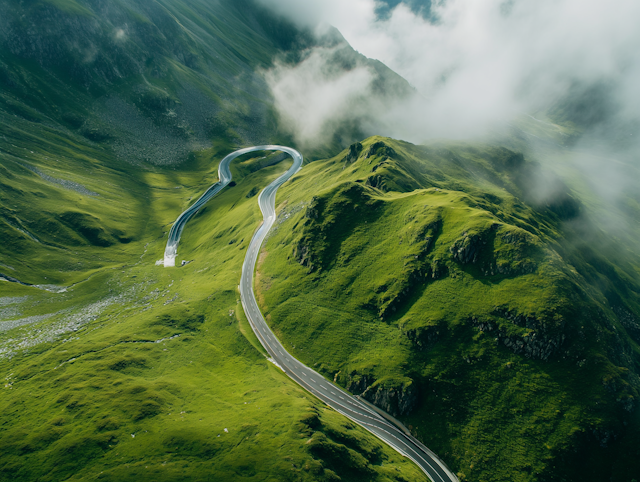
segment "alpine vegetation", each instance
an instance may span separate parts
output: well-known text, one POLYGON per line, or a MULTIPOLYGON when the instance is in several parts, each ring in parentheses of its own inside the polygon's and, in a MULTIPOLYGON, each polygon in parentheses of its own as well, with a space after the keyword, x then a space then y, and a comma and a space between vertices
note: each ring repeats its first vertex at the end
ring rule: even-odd
POLYGON ((640 42, 638 2, 411 0, 121 0, 3 0, 0 9, 0 480, 23 481, 344 481, 631 482, 640 480, 640 190, 638 91, 640 42))

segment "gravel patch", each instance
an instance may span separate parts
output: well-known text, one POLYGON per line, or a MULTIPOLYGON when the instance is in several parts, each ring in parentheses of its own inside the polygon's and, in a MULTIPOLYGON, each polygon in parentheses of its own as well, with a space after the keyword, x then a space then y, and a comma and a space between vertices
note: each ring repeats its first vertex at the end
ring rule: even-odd
POLYGON ((14 320, 0 322, 0 333, 5 332, 18 327, 32 324, 41 322, 60 313, 52 313, 54 314, 36 315, 14 320))
POLYGON ((74 191, 85 196, 96 197, 100 195, 90 190, 78 183, 72 181, 56 178, 48 175, 43 172, 39 169, 35 167, 25 163, 21 163, 22 166, 38 175, 44 180, 51 183, 58 185, 66 189, 74 191))
POLYGON ((20 297, 0 297, 0 307, 9 305, 22 303, 28 300, 29 296, 22 296, 20 297))
POLYGON ((78 331, 87 324, 94 321, 108 308, 116 304, 122 305, 135 299, 135 288, 125 293, 107 298, 85 306, 79 309, 66 309, 56 313, 29 317, 0 323, 0 333, 17 328, 30 326, 51 319, 51 321, 34 327, 30 329, 21 330, 0 341, 0 358, 11 358, 19 353, 27 351, 31 348, 44 343, 51 343, 59 340, 68 341, 74 337, 62 338, 78 331))

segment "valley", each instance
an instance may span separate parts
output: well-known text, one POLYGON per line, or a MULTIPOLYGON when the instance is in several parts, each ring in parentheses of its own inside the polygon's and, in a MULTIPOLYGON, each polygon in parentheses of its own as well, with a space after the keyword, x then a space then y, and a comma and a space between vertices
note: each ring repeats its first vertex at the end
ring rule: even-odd
MULTIPOLYGON (((272 0, 8 0, 0 6, 0 379, 0 481, 158 480, 169 481, 507 481, 523 482, 640 481, 640 223, 635 120, 610 115, 615 84, 566 83, 573 89, 544 110, 524 111, 484 136, 443 139, 429 130, 419 143, 401 130, 407 122, 419 129, 418 113, 427 96, 383 63, 363 56, 333 27, 318 29, 273 6, 272 0)), ((380 30, 399 15, 416 15, 434 28, 445 25, 445 5, 413 1, 375 4, 380 30)), ((454 101, 449 111, 436 110, 445 126, 460 113, 454 101)), ((444 87, 457 72, 446 72, 439 81, 444 87)), ((461 106, 473 120, 473 104, 461 106)))

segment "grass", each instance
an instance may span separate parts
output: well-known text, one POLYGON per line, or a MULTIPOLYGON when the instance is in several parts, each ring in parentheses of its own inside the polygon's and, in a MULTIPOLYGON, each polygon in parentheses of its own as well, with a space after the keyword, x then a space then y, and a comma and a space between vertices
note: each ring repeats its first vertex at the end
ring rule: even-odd
MULTIPOLYGON (((264 357, 241 312, 237 286, 246 245, 261 216, 255 199, 245 196, 256 186, 264 186, 282 172, 288 161, 256 171, 253 166, 261 159, 242 160, 232 167, 235 182, 190 222, 179 249, 179 257, 192 261, 183 268, 168 270, 154 263, 162 258, 167 224, 214 179, 220 152, 200 152, 187 169, 174 172, 141 172, 135 187, 148 192, 146 209, 131 212, 131 225, 146 220, 130 242, 104 246, 88 244, 77 249, 87 258, 99 257, 99 267, 77 272, 77 279, 93 275, 65 293, 52 293, 5 282, 2 286, 3 307, 16 307, 23 319, 34 314, 53 313, 52 317, 1 333, 1 346, 17 347, 0 364, 5 381, 2 399, 2 450, 0 472, 6 480, 135 480, 141 477, 165 480, 329 480, 339 476, 344 480, 423 480, 418 468, 299 388, 264 357), (33 344, 28 344, 56 326, 61 332, 33 344)), ((102 226, 118 220, 129 184, 113 182, 116 195, 92 185, 101 195, 89 200, 101 206, 102 226)), ((15 182, 44 183, 26 171, 15 182)), ((29 249, 46 257, 48 248, 40 243, 29 249)), ((59 282, 76 280, 63 271, 59 282)), ((17 272, 24 268, 12 258, 17 272)))
MULTIPOLYGON (((234 7, 192 3, 192 11, 179 1, 164 5, 188 32, 174 37, 176 43, 204 63, 187 65, 161 58, 170 52, 161 48, 143 76, 126 71, 123 79, 92 77, 137 54, 131 42, 124 45, 121 60, 101 59, 88 67, 69 69, 46 65, 49 59, 19 59, 3 48, 0 137, 2 184, 0 195, 1 272, 28 284, 66 286, 68 290, 59 294, 2 281, 0 350, 3 385, 0 478, 4 480, 120 480, 146 478, 169 480, 330 480, 340 474, 342 479, 419 480, 424 478, 416 467, 309 396, 267 362, 241 314, 236 287, 247 242, 259 220, 258 204, 246 194, 263 186, 284 168, 278 165, 259 170, 260 159, 234 168, 236 184, 193 219, 178 254, 193 262, 180 270, 166 271, 154 263, 162 257, 166 231, 179 212, 216 179, 218 159, 250 137, 260 100, 238 78, 251 76, 256 65, 267 67, 277 48, 251 28, 234 7), (148 132, 153 139, 174 139, 167 148, 216 135, 217 142, 172 158, 173 164, 157 166, 114 121, 113 117, 140 137, 148 132), (198 89, 197 100, 214 110, 224 104, 216 122, 188 116, 197 110, 182 92, 185 88, 198 89), (110 111, 106 91, 122 99, 134 115, 110 111), (205 14, 211 23, 194 25, 205 14), (309 411, 315 414, 312 426, 306 423, 309 411), (344 460, 331 454, 348 452, 344 460)), ((157 37, 148 18, 132 18, 133 35, 144 50, 157 37)), ((67 15, 86 14, 73 2, 54 2, 67 15)), ((29 10, 36 24, 39 10, 29 10)))
POLYGON ((4 380, 0 402, 0 480, 340 480, 426 480, 417 467, 307 394, 267 361, 242 312, 237 287, 246 246, 261 217, 254 194, 284 170, 284 164, 254 157, 237 160, 232 168, 235 184, 191 220, 178 251, 179 258, 191 261, 183 268, 168 271, 154 263, 162 258, 167 230, 179 213, 216 180, 218 160, 234 149, 251 144, 288 143, 288 136, 280 132, 264 81, 255 73, 270 66, 276 56, 295 53, 310 38, 261 9, 243 2, 171 1, 110 5, 108 9, 80 0, 45 0, 37 2, 9 2, 4 10, 0 60, 0 273, 25 284, 0 281, 0 375, 4 380), (22 33, 27 25, 37 34, 29 40, 49 47, 34 50, 26 46, 22 33))
POLYGON ((460 479, 534 481, 554 476, 564 480, 601 480, 615 475, 617 480, 631 480, 638 473, 637 444, 640 428, 637 409, 639 361, 638 341, 617 314, 622 306, 637 313, 638 292, 637 255, 611 249, 612 242, 590 224, 588 213, 567 189, 554 202, 540 205, 530 198, 522 178, 538 169, 520 157, 496 147, 441 143, 423 147, 376 137, 363 141, 356 160, 345 153, 310 165, 281 193, 279 223, 267 243, 258 269, 259 302, 274 330, 296 357, 352 391, 360 394, 398 416, 422 440, 459 472, 460 479), (577 225, 600 250, 576 237, 577 225))
MULTIPOLYGON (((158 266, 170 222, 216 179, 217 160, 240 145, 291 142, 280 129, 265 86, 256 73, 282 54, 292 60, 311 39, 246 2, 161 0, 151 4, 111 5, 108 10, 81 0, 8 1, 0 41, 0 273, 36 287, 0 281, 0 428, 0 480, 425 480, 415 466, 301 390, 268 361, 242 313, 236 288, 247 243, 261 218, 254 195, 286 166, 250 156, 233 163, 235 183, 190 222, 177 254, 190 263, 172 271, 158 266), (24 39, 26 28, 38 35, 24 39)), ((282 189, 278 227, 270 237, 258 271, 259 298, 274 329, 296 356, 346 387, 393 412, 465 478, 481 480, 630 480, 638 475, 638 360, 639 266, 634 235, 619 240, 587 219, 584 213, 604 213, 620 223, 637 213, 639 199, 632 192, 612 212, 594 196, 587 180, 572 175, 571 190, 551 178, 559 196, 542 203, 527 184, 542 171, 521 156, 495 146, 442 143, 420 146, 374 137, 348 154, 310 164, 282 189)), ((561 143, 576 130, 531 119, 521 127, 561 143)), ((380 64, 373 64, 386 85, 407 86, 380 64)), ((337 141, 310 154, 312 158, 333 155, 337 141)), ((563 151, 553 168, 570 172, 563 151)))

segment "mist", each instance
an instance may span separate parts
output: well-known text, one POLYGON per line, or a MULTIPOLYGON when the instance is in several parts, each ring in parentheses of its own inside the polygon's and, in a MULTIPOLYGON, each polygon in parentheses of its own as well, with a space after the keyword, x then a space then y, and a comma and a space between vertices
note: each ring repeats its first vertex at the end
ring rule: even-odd
MULTIPOLYGON (((477 137, 508 124, 519 116, 549 109, 577 86, 608 85, 612 114, 628 121, 637 117, 640 105, 640 31, 636 26, 640 14, 640 3, 634 0, 619 0, 612 2, 586 2, 575 0, 486 0, 482 1, 456 0, 433 2, 427 19, 402 2, 382 19, 378 15, 380 4, 373 0, 330 1, 259 0, 299 24, 321 31, 328 25, 334 25, 355 49, 368 57, 380 60, 410 82, 419 94, 394 112, 384 111, 394 120, 388 125, 401 125, 402 137, 418 142, 434 137, 463 138, 477 137)), ((303 81, 296 66, 289 73, 279 66, 277 75, 270 77, 270 85, 277 90, 284 83, 291 85, 303 81)), ((321 125, 326 113, 312 108, 306 110, 306 120, 317 127, 321 125)), ((321 87, 315 81, 313 90, 295 89, 303 96, 294 103, 302 108, 321 87)), ((305 68, 305 75, 314 77, 309 69, 315 66, 321 78, 326 67, 313 54, 305 68)), ((278 105, 284 116, 293 115, 290 98, 287 105, 278 105)), ((361 75, 361 91, 370 88, 371 76, 361 75)), ((329 90, 323 92, 323 98, 332 103, 329 90)), ((344 100, 344 91, 337 90, 335 96, 344 100)), ((310 128, 303 123, 299 127, 308 133, 310 128)))
POLYGON ((334 58, 339 48, 320 47, 306 52, 305 59, 293 66, 278 62, 273 68, 264 74, 273 95, 284 126, 290 130, 300 145, 313 146, 323 142, 331 137, 335 119, 346 119, 355 115, 355 111, 371 93, 371 83, 373 79, 373 73, 364 67, 359 67, 346 71, 335 66, 334 58))
POLYGON ((640 14, 640 3, 635 0, 616 0, 612 2, 586 2, 578 0, 423 0, 424 8, 415 0, 389 8, 373 0, 310 0, 303 3, 296 0, 258 0, 278 13, 322 36, 330 26, 336 27, 355 50, 370 58, 378 59, 405 78, 415 90, 415 94, 388 101, 371 95, 374 76, 366 67, 336 72, 325 49, 307 51, 298 66, 279 64, 266 75, 280 115, 302 148, 313 147, 327 141, 339 120, 358 119, 366 135, 380 134, 417 143, 442 138, 475 141, 505 139, 516 128, 528 138, 528 145, 516 145, 552 165, 559 159, 580 178, 582 191, 592 191, 608 204, 619 203, 625 192, 635 199, 640 175, 640 30, 636 27, 640 14), (539 127, 563 146, 563 154, 541 150, 539 127), (365 109, 356 101, 368 95, 365 109))

